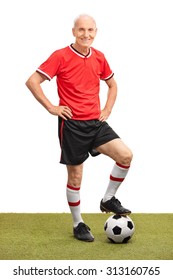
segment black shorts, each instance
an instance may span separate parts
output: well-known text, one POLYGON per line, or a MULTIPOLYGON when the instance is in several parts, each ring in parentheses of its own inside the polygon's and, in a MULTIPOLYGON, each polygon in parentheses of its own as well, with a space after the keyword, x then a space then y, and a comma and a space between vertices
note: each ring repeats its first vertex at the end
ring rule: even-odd
POLYGON ((99 155, 99 152, 95 150, 99 146, 119 137, 108 124, 107 122, 102 122, 98 120, 89 120, 85 121, 71 120, 64 120, 59 117, 59 137, 61 149, 61 154, 60 163, 68 165, 77 165, 82 163, 88 158, 90 153, 93 157, 99 155))

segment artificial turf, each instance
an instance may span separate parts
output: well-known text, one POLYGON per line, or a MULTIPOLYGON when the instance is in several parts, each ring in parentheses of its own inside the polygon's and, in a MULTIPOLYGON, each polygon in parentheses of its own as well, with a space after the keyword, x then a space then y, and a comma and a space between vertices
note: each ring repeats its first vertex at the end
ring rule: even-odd
POLYGON ((107 238, 103 229, 105 221, 111 214, 83 214, 83 218, 90 227, 95 238, 95 242, 84 242, 74 239, 72 232, 72 224, 71 215, 62 213, 55 214, 25 213, 0 213, 0 260, 173 260, 173 214, 131 214, 131 217, 135 224, 135 232, 133 236, 127 244, 112 244, 107 238))

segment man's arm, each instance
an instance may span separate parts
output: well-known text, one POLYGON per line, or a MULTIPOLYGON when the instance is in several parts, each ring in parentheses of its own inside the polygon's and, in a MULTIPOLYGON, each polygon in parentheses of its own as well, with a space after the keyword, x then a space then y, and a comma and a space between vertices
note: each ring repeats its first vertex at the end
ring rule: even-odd
POLYGON ((65 106, 56 106, 51 103, 44 93, 42 89, 41 84, 42 83, 46 80, 47 80, 46 76, 37 72, 34 72, 29 78, 26 82, 26 85, 33 95, 41 105, 45 107, 48 112, 54 115, 59 116, 66 120, 67 119, 72 117, 72 113, 69 107, 65 106))
POLYGON ((113 77, 112 78, 106 81, 105 81, 108 86, 108 93, 106 103, 104 108, 101 112, 101 114, 99 120, 102 121, 106 121, 109 116, 111 113, 113 107, 116 100, 117 94, 117 85, 113 77))

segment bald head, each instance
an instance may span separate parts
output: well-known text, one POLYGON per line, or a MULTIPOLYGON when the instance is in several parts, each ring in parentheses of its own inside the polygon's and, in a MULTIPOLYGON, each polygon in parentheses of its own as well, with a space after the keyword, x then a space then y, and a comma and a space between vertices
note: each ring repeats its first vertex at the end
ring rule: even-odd
POLYGON ((75 28, 79 25, 81 21, 88 21, 92 22, 92 24, 95 28, 96 30, 96 23, 95 19, 91 16, 87 14, 83 14, 79 15, 79 16, 75 18, 74 23, 74 28, 75 28))

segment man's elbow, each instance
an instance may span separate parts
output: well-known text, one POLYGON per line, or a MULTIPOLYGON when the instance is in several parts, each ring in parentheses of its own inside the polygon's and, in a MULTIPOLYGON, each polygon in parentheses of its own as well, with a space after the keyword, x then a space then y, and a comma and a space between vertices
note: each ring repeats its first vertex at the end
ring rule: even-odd
POLYGON ((30 81, 30 77, 25 83, 26 87, 29 88, 30 81))
POLYGON ((26 87, 31 90, 36 82, 35 77, 34 79, 34 75, 31 75, 25 83, 26 87))

